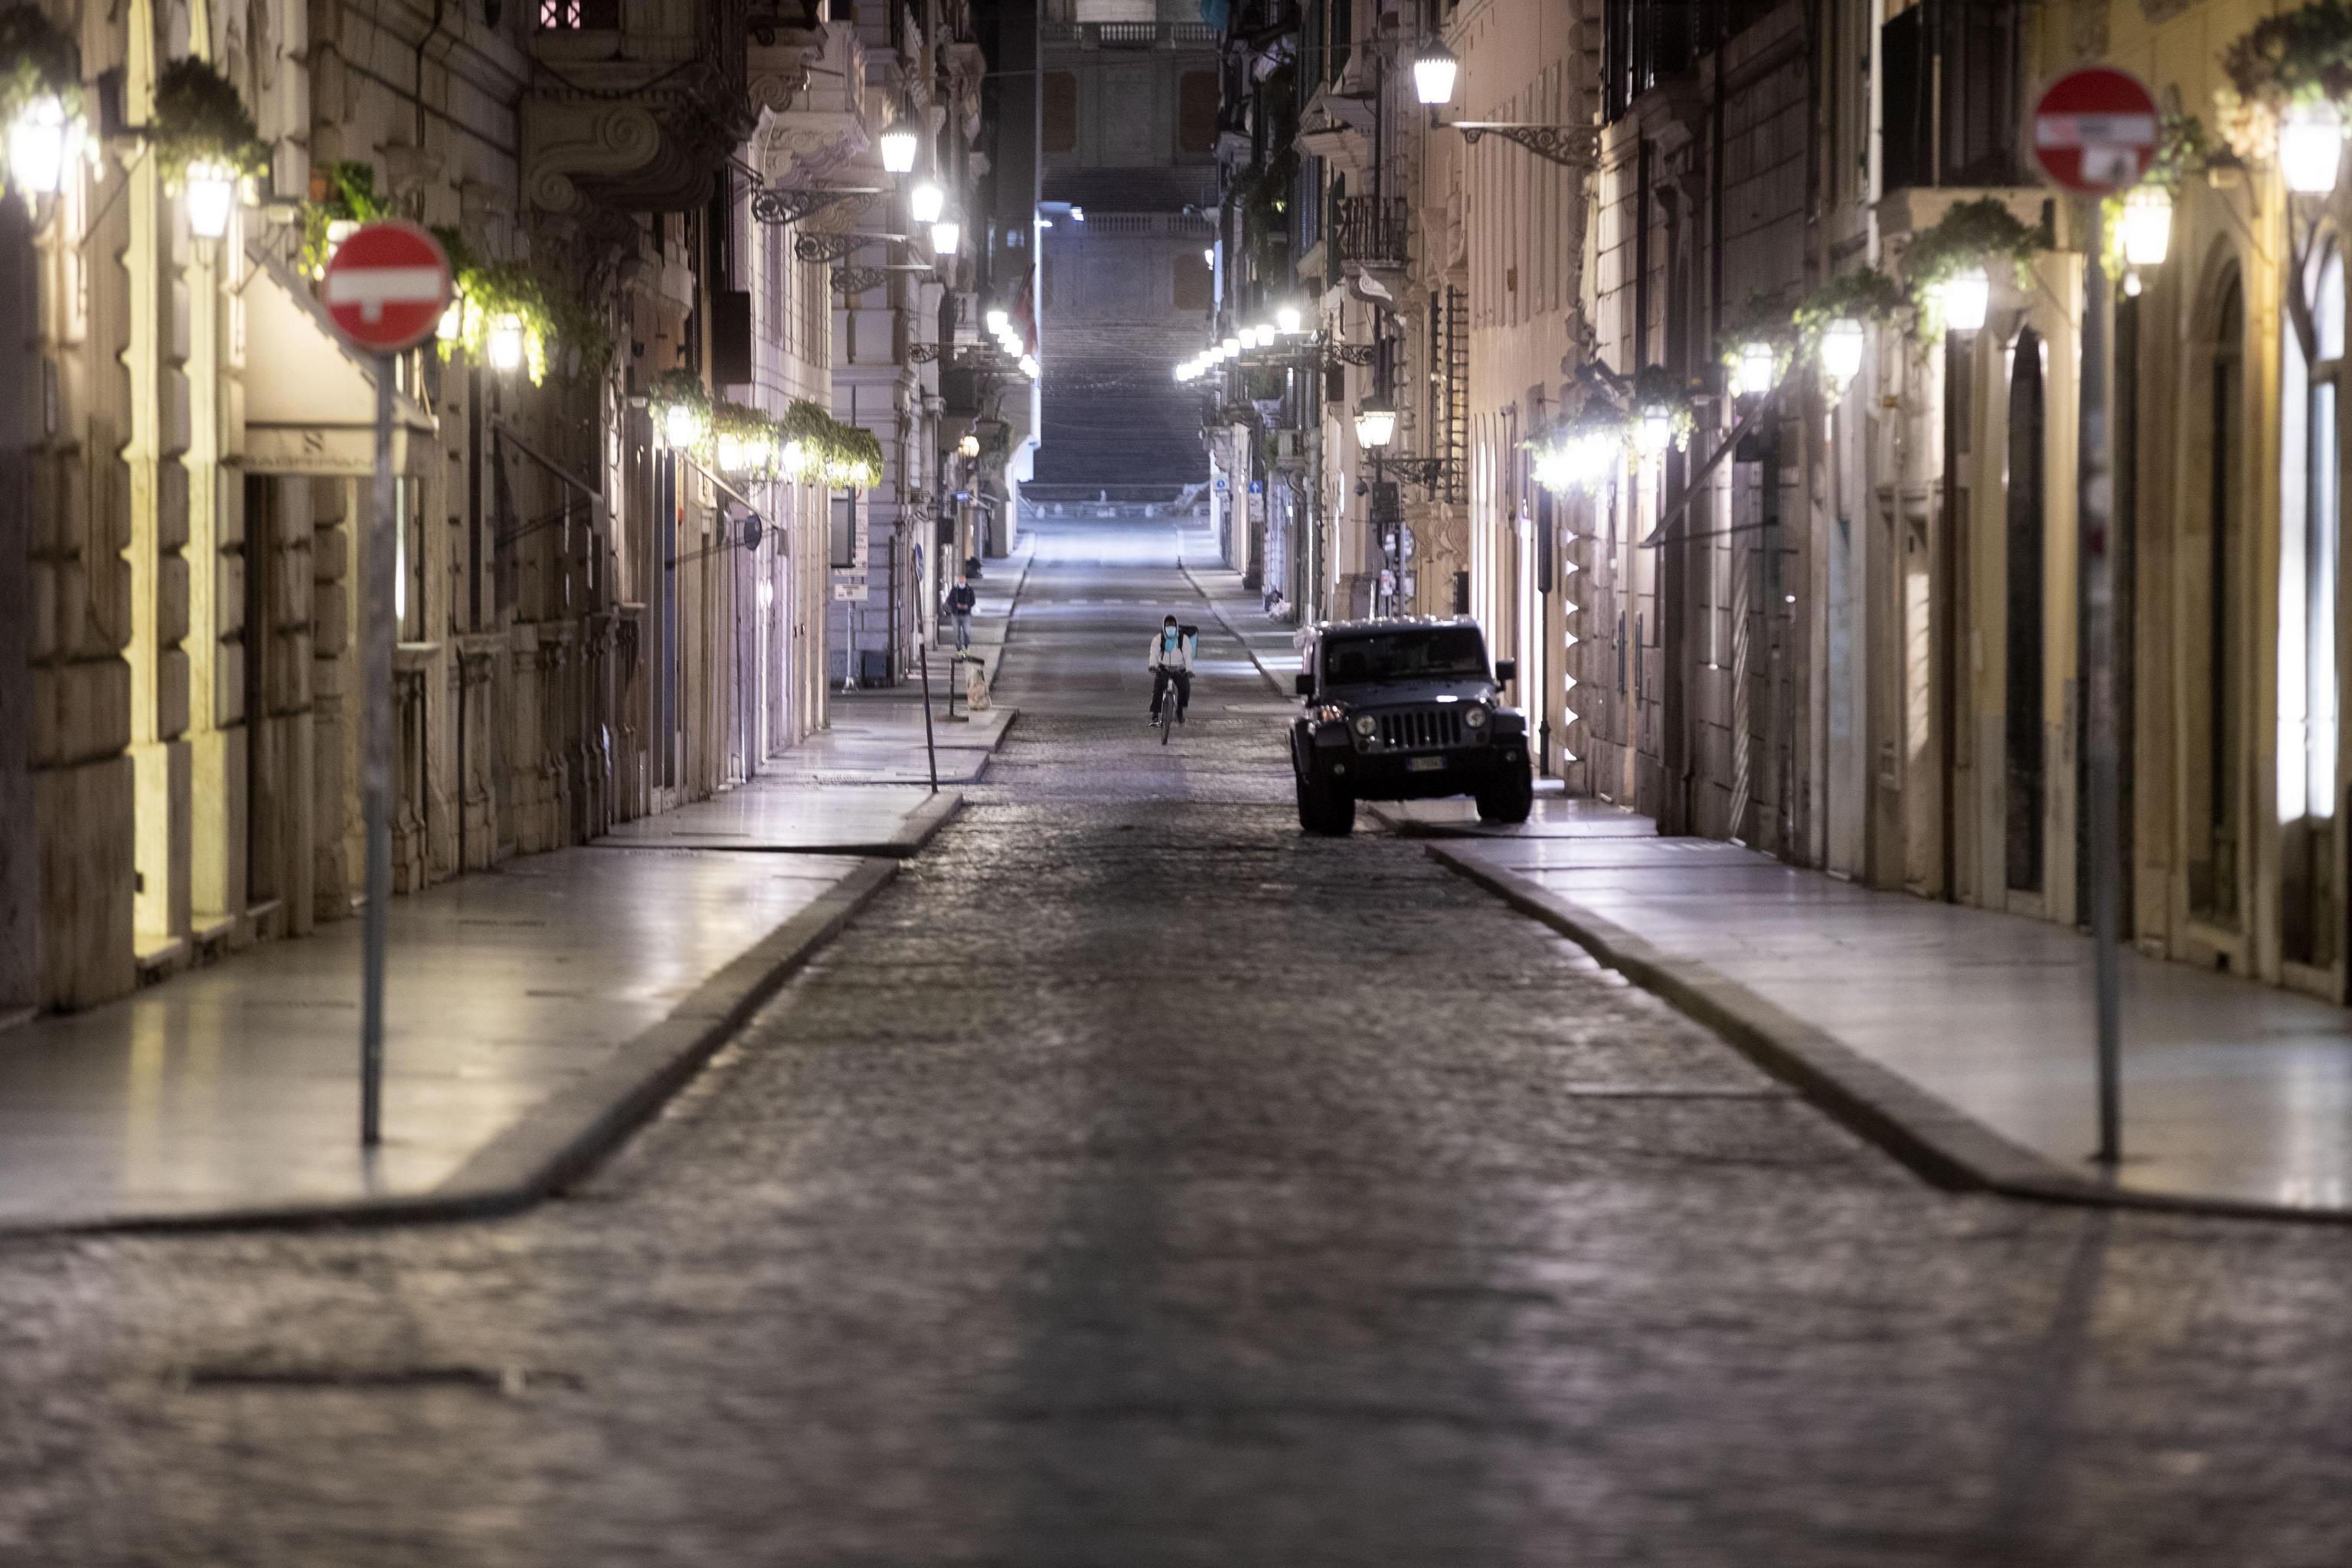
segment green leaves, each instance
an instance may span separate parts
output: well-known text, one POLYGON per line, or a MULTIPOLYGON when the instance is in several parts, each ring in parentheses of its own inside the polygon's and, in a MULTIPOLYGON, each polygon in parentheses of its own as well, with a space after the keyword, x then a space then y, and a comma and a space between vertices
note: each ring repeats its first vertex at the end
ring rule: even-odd
POLYGON ((167 185, 178 186, 193 163, 218 164, 238 178, 257 176, 268 167, 269 153, 235 88, 206 61, 191 57, 169 63, 158 78, 154 115, 146 135, 167 185))

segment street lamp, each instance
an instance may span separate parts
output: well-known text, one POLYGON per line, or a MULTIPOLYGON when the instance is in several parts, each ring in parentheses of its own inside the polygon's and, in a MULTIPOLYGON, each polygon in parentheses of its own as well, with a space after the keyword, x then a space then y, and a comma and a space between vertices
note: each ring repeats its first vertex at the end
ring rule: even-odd
POLYGON ((663 427, 667 445, 674 449, 689 450, 698 445, 703 434, 703 423, 699 412, 688 403, 680 402, 668 405, 664 412, 663 427))
POLYGON ((1859 319, 1841 317, 1831 321, 1822 333, 1820 349, 1822 368, 1841 388, 1857 374, 1863 363, 1866 343, 1864 328, 1859 319))
POLYGON ((1001 338, 1010 330, 1009 313, 1002 308, 991 308, 985 312, 984 322, 987 331, 992 335, 1001 338))
POLYGON ((931 247, 935 257, 950 257, 956 254, 960 245, 961 226, 958 219, 949 216, 942 216, 930 224, 931 247))
POLYGON ((913 129, 901 121, 883 132, 879 139, 879 150, 884 169, 887 174, 899 174, 910 173, 914 166, 918 146, 918 138, 913 129))
POLYGON ((1039 379, 1041 375, 1041 366, 1034 355, 1024 354, 1018 362, 1018 367, 1024 374, 1033 381, 1039 379))
POLYGON ((1744 343, 1739 355, 1738 392, 1742 395, 1761 396, 1770 392, 1777 379, 1778 353, 1769 342, 1759 340, 1744 343))
POLYGON ((2173 204, 2170 193, 2160 185, 2143 184, 2132 190, 2125 199, 2123 216, 2123 249, 2126 263, 2134 267, 2160 267, 2168 254, 2173 204))
POLYGON ((1221 346, 1223 358, 1230 359, 1241 353, 1242 342, 1238 335, 1229 335, 1223 339, 1221 346))
POLYGON ((1989 278, 1982 268, 1970 268, 1948 277, 1939 287, 1937 293, 1947 326, 1953 331, 1967 332, 1978 331, 1984 325, 1989 310, 1990 288, 1989 278))
POLYGON ((1302 319, 1300 310, 1295 304, 1286 304, 1276 308, 1276 325, 1283 334, 1295 335, 1300 331, 1302 319))
POLYGON ((2323 100, 2297 104, 2286 111, 2278 133, 2279 168, 2288 189, 2295 194, 2315 195, 2329 193, 2336 185, 2345 137, 2345 124, 2334 103, 2323 100))
POLYGON ((436 339, 443 342, 453 342, 462 339, 467 310, 465 299, 461 294, 454 294, 436 324, 436 339))
POLYGON ((960 440, 958 446, 959 455, 967 459, 975 458, 980 455, 980 444, 976 436, 967 433, 960 440))
POLYGON ((235 200, 236 181, 235 171, 224 163, 207 160, 189 163, 185 173, 186 216, 191 233, 199 238, 216 239, 225 236, 235 200))
POLYGON ((520 317, 510 312, 502 314, 492 326, 487 337, 487 358, 492 369, 500 372, 511 372, 520 367, 523 362, 526 344, 524 326, 520 317))
POLYGON ((1655 458, 1663 456, 1672 442, 1673 424, 1671 411, 1662 404, 1652 404, 1643 409, 1635 424, 1634 437, 1637 449, 1644 458, 1655 458))
POLYGON ((1360 405, 1354 422, 1359 445, 1375 452, 1387 447, 1393 439, 1398 414, 1393 405, 1377 395, 1360 405))
POLYGON ((79 122, 68 117, 61 98, 45 92, 26 103, 7 130, 7 153, 11 182, 29 198, 55 195, 61 185, 65 163, 72 143, 79 139, 79 122))
POLYGON ((1433 39, 1416 57, 1412 63, 1416 97, 1423 106, 1435 108, 1449 104, 1454 97, 1459 61, 1440 41, 1433 39))
POLYGON ((937 222, 942 216, 945 205, 945 192, 935 181, 926 178, 914 185, 909 192, 909 216, 918 225, 929 225, 937 222))

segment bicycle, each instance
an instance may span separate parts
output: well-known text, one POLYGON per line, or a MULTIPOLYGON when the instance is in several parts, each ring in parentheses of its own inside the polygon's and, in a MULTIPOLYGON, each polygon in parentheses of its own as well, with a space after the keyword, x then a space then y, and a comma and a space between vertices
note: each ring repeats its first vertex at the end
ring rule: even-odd
MULTIPOLYGON (((1160 711, 1157 721, 1162 746, 1166 745, 1176 723, 1180 697, 1180 689, 1173 671, 1168 671, 1165 687, 1160 695, 1160 711)), ((1155 680, 1159 679, 1159 672, 1155 672, 1155 680)))

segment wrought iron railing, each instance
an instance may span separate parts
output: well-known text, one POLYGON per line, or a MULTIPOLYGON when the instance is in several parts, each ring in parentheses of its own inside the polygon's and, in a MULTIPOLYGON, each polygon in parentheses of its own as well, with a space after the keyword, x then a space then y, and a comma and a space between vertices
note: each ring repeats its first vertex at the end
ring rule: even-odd
POLYGON ((1345 195, 1330 203, 1328 212, 1328 226, 1334 261, 1400 268, 1407 263, 1408 205, 1405 199, 1345 195))

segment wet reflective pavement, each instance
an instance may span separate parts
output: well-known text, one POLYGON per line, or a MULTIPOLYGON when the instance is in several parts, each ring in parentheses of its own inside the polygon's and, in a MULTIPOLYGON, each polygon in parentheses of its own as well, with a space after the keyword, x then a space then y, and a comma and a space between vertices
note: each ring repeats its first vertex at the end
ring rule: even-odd
POLYGON ((2096 1214, 1934 1193, 1704 1034, 1399 838, 1304 839, 1291 812, 1277 703, 1213 618, 1191 723, 1164 749, 1145 723, 1144 643, 1162 607, 1196 608, 1165 528, 1069 527, 1046 536, 1006 648, 998 693, 1023 711, 969 808, 659 1121, 578 1192, 511 1221, 377 1233, 0 1242, 0 1563, 963 1563, 2306 1564, 2352 1556, 2350 1235, 2318 1227, 2096 1214))

